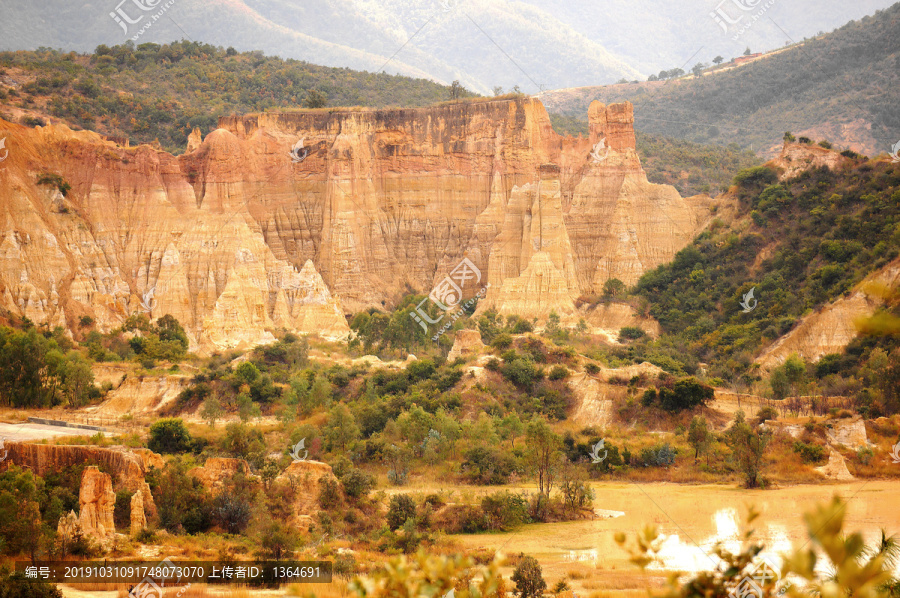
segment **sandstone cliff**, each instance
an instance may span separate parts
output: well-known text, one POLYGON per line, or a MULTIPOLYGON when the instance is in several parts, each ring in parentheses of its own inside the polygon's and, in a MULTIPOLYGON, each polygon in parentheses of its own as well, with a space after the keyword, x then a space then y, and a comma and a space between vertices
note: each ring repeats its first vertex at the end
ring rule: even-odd
MULTIPOLYGON (((454 103, 422 109, 306 111, 225 118, 203 139, 193 131, 186 154, 176 157, 147 146, 124 148, 89 132, 74 132, 63 126, 27 128, 0 121, 10 152, 0 171, 0 306, 39 322, 71 327, 81 315, 92 315, 102 330, 114 327, 132 312, 145 312, 154 318, 170 313, 185 325, 194 349, 223 348, 269 341, 278 327, 340 339, 349 331, 343 315, 366 307, 388 305, 410 289, 427 293, 466 256, 483 275, 490 305, 528 317, 546 317, 549 308, 571 317, 577 295, 597 293, 609 276, 632 284, 642 272, 668 260, 696 234, 709 215, 704 205, 682 199, 672 187, 648 184, 635 150, 632 105, 590 105, 590 138, 564 138, 553 132, 548 115, 538 100, 524 99, 454 103), (65 197, 54 185, 36 183, 43 172, 59 175, 72 186, 65 197), (290 152, 302 138, 304 148, 290 152)), ((466 297, 480 289, 464 288, 466 297)))
MULTIPOLYGON (((104 448, 93 446, 33 444, 18 442, 11 442, 6 444, 8 451, 7 458, 0 463, 0 469, 11 463, 21 467, 26 467, 38 475, 43 475, 63 467, 82 464, 103 465, 105 469, 112 472, 116 479, 116 486, 135 492, 146 487, 143 475, 152 467, 163 467, 163 461, 161 456, 146 449, 129 450, 123 447, 104 448)), ((156 508, 146 504, 152 512, 156 508)))

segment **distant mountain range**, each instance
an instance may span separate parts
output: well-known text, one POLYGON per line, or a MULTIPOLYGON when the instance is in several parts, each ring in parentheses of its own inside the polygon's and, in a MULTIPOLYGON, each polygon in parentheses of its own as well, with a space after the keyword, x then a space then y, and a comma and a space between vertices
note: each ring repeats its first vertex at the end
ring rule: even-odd
POLYGON ((779 151, 785 131, 819 140, 825 140, 870 155, 888 152, 900 137, 900 8, 899 3, 872 16, 850 23, 833 32, 783 50, 759 57, 735 68, 724 65, 722 69, 697 77, 691 75, 666 81, 555 90, 538 95, 549 111, 560 114, 569 131, 577 130, 572 121, 579 118, 586 132, 586 109, 593 99, 609 103, 630 100, 635 106, 636 128, 646 133, 701 143, 732 144, 771 156, 779 151))
POLYGON ((630 0, 519 0, 323 0, 312 3, 293 0, 49 0, 37 3, 26 0, 4 0, 0 25, 0 50, 35 49, 41 46, 90 52, 99 44, 116 45, 135 38, 135 44, 186 39, 247 51, 254 50, 323 65, 430 78, 445 84, 458 79, 468 88, 483 94, 498 86, 508 91, 516 85, 525 92, 644 79, 652 72, 711 61, 717 54, 729 59, 746 49, 765 50, 826 31, 890 5, 890 0, 777 0, 769 9, 759 0, 644 0, 638 10, 630 0))

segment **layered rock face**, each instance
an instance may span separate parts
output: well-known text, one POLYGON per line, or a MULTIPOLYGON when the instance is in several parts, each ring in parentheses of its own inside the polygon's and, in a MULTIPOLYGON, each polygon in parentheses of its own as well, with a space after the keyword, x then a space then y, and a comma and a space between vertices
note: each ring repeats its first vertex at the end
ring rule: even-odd
POLYGON ((590 138, 564 138, 553 132, 548 115, 539 101, 524 98, 398 110, 331 110, 221 118, 218 129, 203 138, 192 132, 187 154, 176 157, 147 146, 123 148, 88 132, 73 132, 61 125, 28 129, 0 121, 0 134, 8 134, 9 155, 0 171, 0 306, 39 322, 72 327, 81 315, 92 315, 102 330, 119 325, 130 313, 141 312, 156 318, 170 312, 187 328, 194 349, 213 349, 267 342, 278 328, 339 338, 349 332, 344 315, 371 306, 389 306, 409 290, 427 293, 467 257, 481 275, 480 287, 461 289, 467 298, 487 286, 486 306, 529 317, 546 317, 549 310, 573 317, 576 296, 597 293, 611 276, 632 284, 642 272, 668 260, 693 237, 709 216, 704 206, 680 198, 674 188, 648 184, 635 150, 631 104, 590 105, 590 138), (72 186, 65 198, 54 185, 38 184, 41 173, 58 174, 72 186))
POLYGON ((152 467, 162 468, 165 464, 161 456, 147 449, 137 449, 133 451, 120 447, 105 448, 93 446, 32 444, 20 442, 13 442, 6 445, 9 451, 6 460, 0 463, 0 471, 10 464, 28 468, 36 474, 41 476, 64 467, 85 463, 101 465, 116 476, 116 486, 135 492, 146 486, 144 475, 152 467))
POLYGON ((88 466, 83 472, 79 496, 80 511, 79 524, 83 534, 102 540, 115 533, 114 512, 116 496, 112 488, 112 482, 110 476, 102 472, 95 466, 88 466))

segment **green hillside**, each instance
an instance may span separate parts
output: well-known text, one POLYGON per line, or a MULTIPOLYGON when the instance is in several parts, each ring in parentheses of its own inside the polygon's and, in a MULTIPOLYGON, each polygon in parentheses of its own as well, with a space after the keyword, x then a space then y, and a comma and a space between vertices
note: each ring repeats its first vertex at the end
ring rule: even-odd
POLYGON ((47 49, 31 52, 2 52, 0 56, 0 117, 16 108, 62 120, 75 128, 92 129, 102 134, 130 138, 132 143, 150 143, 157 139, 166 151, 181 152, 192 127, 200 127, 205 134, 215 127, 219 116, 307 106, 420 106, 450 99, 450 88, 427 80, 318 66, 304 62, 264 56, 261 52, 238 53, 234 50, 184 41, 165 45, 146 43, 135 47, 130 43, 113 47, 99 46, 93 54, 63 53, 47 49))
POLYGON ((699 142, 725 145, 736 143, 741 147, 767 152, 778 148, 784 130, 817 138, 825 138, 868 154, 886 152, 900 137, 900 113, 896 110, 900 96, 900 3, 873 15, 848 24, 832 33, 809 40, 740 67, 709 72, 701 77, 688 76, 664 82, 564 90, 548 93, 545 102, 550 110, 570 115, 584 115, 590 102, 595 99, 608 103, 630 100, 635 106, 636 127, 646 133, 699 142))
MULTIPOLYGON (((741 217, 731 227, 719 222, 676 255, 674 261, 645 274, 636 287, 636 293, 650 302, 649 312, 660 321, 665 333, 660 340, 635 351, 668 356, 658 365, 693 372, 701 361, 709 364, 709 374, 738 385, 751 385, 760 380, 752 362, 759 351, 792 329, 801 317, 842 296, 868 275, 900 255, 900 166, 888 162, 857 159, 841 170, 815 169, 780 183, 768 165, 742 171, 735 179, 741 217), (743 296, 752 289, 759 306, 747 313, 740 306, 743 296)), ((900 368, 897 335, 882 337, 864 337, 849 347, 845 356, 824 358, 814 370, 819 377, 834 376, 827 383, 837 395, 860 385, 860 374, 874 354, 885 359, 880 372, 900 368)))

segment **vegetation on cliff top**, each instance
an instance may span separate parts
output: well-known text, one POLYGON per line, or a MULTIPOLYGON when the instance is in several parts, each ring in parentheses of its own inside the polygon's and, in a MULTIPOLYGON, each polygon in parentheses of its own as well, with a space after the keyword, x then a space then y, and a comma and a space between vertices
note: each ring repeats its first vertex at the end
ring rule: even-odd
MULTIPOLYGON (((428 80, 318 66, 305 62, 264 56, 262 52, 240 52, 195 42, 184 41, 167 44, 144 43, 135 47, 132 42, 110 47, 102 45, 88 55, 44 49, 36 51, 0 52, 0 103, 64 120, 75 128, 91 129, 107 136, 129 138, 133 144, 157 141, 169 152, 183 152, 187 138, 194 126, 207 134, 217 126, 218 116, 304 107, 345 106, 424 106, 455 97, 466 98, 473 94, 460 87, 443 86, 428 80), (12 72, 21 72, 28 80, 27 84, 11 86, 12 72)), ((25 124, 42 124, 27 116, 32 120, 25 124)))

